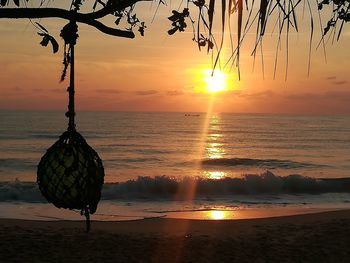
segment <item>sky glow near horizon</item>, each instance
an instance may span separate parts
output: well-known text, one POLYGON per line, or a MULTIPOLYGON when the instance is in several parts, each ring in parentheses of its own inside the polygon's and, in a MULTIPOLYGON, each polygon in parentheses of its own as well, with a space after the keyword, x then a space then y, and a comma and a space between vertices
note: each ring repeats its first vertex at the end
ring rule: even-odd
MULTIPOLYGON (((206 112, 211 98, 210 92, 203 92, 209 83, 204 73, 211 70, 211 56, 204 50, 200 52, 192 39, 190 24, 185 32, 168 37, 167 32, 171 25, 167 18, 171 13, 171 9, 177 8, 178 3, 172 3, 167 7, 161 6, 152 24, 151 20, 156 9, 156 4, 147 3, 135 8, 138 15, 147 25, 144 37, 139 36, 136 31, 136 38, 131 40, 107 36, 88 26, 79 25, 79 37, 76 49, 76 90, 77 110, 148 111, 206 112)), ((292 32, 290 36, 288 77, 285 81, 286 50, 284 41, 280 50, 276 79, 272 78, 276 51, 276 39, 270 34, 266 34, 264 41, 264 75, 260 53, 254 60, 251 54, 254 37, 254 29, 247 37, 241 52, 241 80, 238 80, 237 69, 228 67, 220 69, 226 77, 224 90, 215 94, 214 112, 249 112, 272 113, 350 114, 350 92, 350 56, 346 51, 350 45, 350 28, 345 23, 342 38, 337 42, 327 44, 327 64, 321 48, 316 49, 320 36, 320 28, 315 29, 311 61, 311 74, 307 77, 309 29, 309 18, 302 19, 302 6, 299 10, 299 33, 292 32)), ((26 19, 18 20, 0 19, 1 44, 0 57, 0 109, 30 109, 37 110, 66 109, 67 101, 66 89, 68 82, 58 83, 62 69, 63 49, 59 32, 66 22, 62 20, 52 19, 42 19, 41 23, 60 41, 60 51, 56 54, 52 54, 51 47, 44 48, 39 45, 40 39, 35 28, 26 19)), ((222 64, 229 59, 229 40, 226 36, 222 56, 222 64)))

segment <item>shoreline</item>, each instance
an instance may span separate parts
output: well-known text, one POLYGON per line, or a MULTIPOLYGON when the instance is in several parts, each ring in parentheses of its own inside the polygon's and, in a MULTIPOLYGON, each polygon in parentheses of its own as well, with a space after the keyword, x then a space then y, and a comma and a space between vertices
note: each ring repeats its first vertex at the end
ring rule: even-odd
MULTIPOLYGON (((320 221, 329 221, 341 219, 350 219, 350 209, 339 210, 323 211, 310 213, 254 218, 226 219, 222 220, 204 219, 177 218, 165 217, 162 216, 137 219, 123 220, 118 221, 114 220, 109 221, 91 220, 92 227, 91 232, 98 231, 123 234, 134 233, 146 233, 157 232, 157 228, 164 230, 169 234, 181 235, 181 231, 176 234, 173 228, 165 229, 161 227, 167 225, 175 225, 180 228, 185 225, 191 226, 190 231, 193 227, 195 233, 203 234, 207 234, 211 231, 213 227, 224 227, 236 225, 242 227, 249 227, 256 224, 265 225, 274 223, 281 224, 300 224, 320 221), (207 225, 206 229, 200 229, 203 225, 207 225)), ((13 226, 22 227, 44 228, 49 227, 53 229, 67 228, 68 229, 72 228, 81 229, 83 233, 85 229, 85 220, 82 216, 80 220, 33 220, 6 218, 0 218, 0 229, 13 226)), ((230 235, 232 231, 226 231, 221 234, 230 235)), ((157 233, 162 234, 165 232, 161 231, 157 233)))
POLYGON ((85 233, 85 221, 40 221, 13 219, 0 219, 0 258, 5 262, 165 262, 350 262, 350 210, 335 211, 310 214, 253 219, 219 220, 202 220, 157 218, 123 221, 92 221, 91 232, 85 233))
MULTIPOLYGON (((128 203, 100 202, 97 212, 91 215, 91 220, 96 221, 117 221, 121 221, 138 220, 156 218, 205 220, 229 220, 252 219, 278 217, 318 213, 350 209, 350 204, 333 204, 283 205, 262 205, 233 207, 217 206, 212 203, 205 207, 202 203, 202 209, 200 205, 188 204, 186 208, 182 203, 178 204, 166 205, 166 203, 152 203, 145 209, 144 203, 137 202, 132 204, 128 203)), ((4 211, 0 215, 0 219, 18 219, 40 221, 77 221, 85 219, 78 210, 61 209, 57 208, 50 203, 5 202, 0 202, 0 211, 4 211)))

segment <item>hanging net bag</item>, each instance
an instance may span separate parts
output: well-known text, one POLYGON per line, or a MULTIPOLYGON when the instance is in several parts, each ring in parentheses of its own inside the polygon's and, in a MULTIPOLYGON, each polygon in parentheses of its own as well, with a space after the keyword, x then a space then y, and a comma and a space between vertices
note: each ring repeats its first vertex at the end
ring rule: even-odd
POLYGON ((65 68, 63 74, 66 74, 66 69, 70 63, 70 85, 67 90, 69 93, 69 100, 68 111, 66 115, 69 119, 68 130, 62 134, 58 140, 49 148, 39 163, 37 171, 37 181, 40 190, 44 197, 58 208, 73 209, 81 210, 81 214, 86 216, 87 233, 90 228, 90 215, 95 212, 101 196, 101 192, 104 180, 104 170, 102 162, 95 150, 89 146, 81 134, 76 131, 74 119, 75 114, 74 109, 74 47, 77 37, 77 27, 76 22, 72 21, 62 29, 61 35, 65 41, 65 56, 64 60, 65 68), (67 45, 70 48, 66 50, 67 45))
POLYGON ((77 131, 66 131, 60 136, 59 140, 50 147, 42 158, 38 166, 37 175, 37 181, 41 192, 49 202, 53 203, 57 208, 78 209, 85 213, 93 214, 96 210, 101 195, 101 191, 104 179, 104 169, 101 160, 96 152, 90 147, 82 136, 77 131))

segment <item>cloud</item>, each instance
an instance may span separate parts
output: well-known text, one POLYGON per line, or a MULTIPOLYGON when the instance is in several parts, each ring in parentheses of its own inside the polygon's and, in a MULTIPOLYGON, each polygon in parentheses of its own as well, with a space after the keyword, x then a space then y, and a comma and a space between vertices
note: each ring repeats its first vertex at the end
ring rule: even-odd
POLYGON ((238 93, 237 91, 237 96, 242 97, 240 98, 245 98, 258 99, 271 98, 271 97, 276 95, 273 91, 269 90, 266 90, 264 91, 252 93, 246 93, 242 92, 238 93))
POLYGON ((32 91, 35 92, 41 92, 44 90, 41 88, 33 88, 32 91))
POLYGON ((118 94, 123 92, 123 91, 115 89, 109 88, 111 89, 107 88, 103 88, 105 89, 100 89, 96 90, 96 92, 101 93, 114 94, 118 94))
POLYGON ((142 96, 146 96, 153 95, 158 93, 158 91, 154 90, 142 90, 134 92, 138 95, 142 96))
POLYGON ((337 77, 335 76, 330 76, 326 78, 327 80, 331 81, 332 84, 337 85, 342 85, 348 83, 348 81, 346 80, 337 80, 337 77))
POLYGON ((299 94, 294 94, 286 95, 285 97, 286 99, 299 100, 305 100, 319 98, 320 96, 320 94, 306 93, 301 93, 299 94))
POLYGON ((168 91, 166 94, 166 95, 171 96, 179 96, 184 94, 184 92, 176 90, 171 90, 173 91, 168 91))
POLYGON ((336 81, 332 82, 333 84, 338 85, 342 85, 347 83, 349 83, 345 80, 341 81, 336 81))
POLYGON ((56 88, 52 89, 47 89, 47 91, 55 93, 60 93, 64 92, 64 89, 62 88, 63 89, 59 88, 56 88))
POLYGON ((298 100, 323 100, 344 101, 350 101, 350 91, 344 90, 340 90, 336 91, 331 91, 320 93, 308 93, 292 94, 284 97, 287 99, 298 100))

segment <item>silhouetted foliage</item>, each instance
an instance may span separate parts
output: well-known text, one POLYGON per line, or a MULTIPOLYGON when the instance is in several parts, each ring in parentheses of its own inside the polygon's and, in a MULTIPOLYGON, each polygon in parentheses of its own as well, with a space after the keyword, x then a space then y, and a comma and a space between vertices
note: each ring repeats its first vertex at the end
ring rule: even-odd
MULTIPOLYGON (((220 60, 220 55, 223 45, 225 34, 229 34, 231 42, 231 57, 225 61, 225 65, 239 66, 240 50, 247 33, 255 28, 256 35, 252 53, 254 58, 262 45, 266 30, 270 26, 277 36, 277 43, 275 69, 277 64, 278 49, 281 45, 282 37, 286 40, 288 56, 288 44, 289 32, 293 30, 298 31, 299 24, 296 11, 307 9, 310 19, 310 43, 309 50, 311 54, 311 43, 314 37, 314 15, 318 13, 321 22, 320 12, 324 12, 322 16, 332 15, 327 20, 320 33, 320 40, 319 45, 325 45, 324 37, 332 31, 338 41, 344 26, 344 23, 350 21, 350 2, 346 0, 326 0, 318 1, 314 8, 309 0, 262 0, 258 1, 252 0, 188 0, 183 2, 182 11, 174 10, 168 18, 170 22, 169 35, 185 31, 190 27, 193 31, 193 40, 200 50, 204 47, 214 55, 213 65, 214 69, 220 60), (324 13, 325 7, 330 9, 324 13)), ((138 2, 144 2, 150 0, 77 0, 67 1, 71 5, 65 9, 61 8, 47 8, 47 4, 57 3, 61 1, 37 0, 0 0, 0 18, 39 18, 54 17, 72 20, 92 26, 106 34, 122 37, 133 38, 135 29, 143 37, 145 33, 146 25, 137 17, 135 10, 138 2), (109 15, 115 18, 115 25, 107 25, 99 20, 109 15), (39 8, 27 8, 27 2, 39 2, 39 8), (91 10, 90 14, 81 12, 83 5, 85 10, 91 10)), ((49 33, 42 24, 36 23, 39 33, 42 38, 41 45, 46 46, 50 43, 56 53, 58 49, 57 41, 49 33)), ((162 0, 156 0, 159 5, 166 3, 162 0)))

